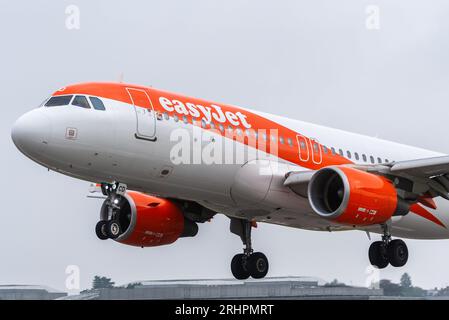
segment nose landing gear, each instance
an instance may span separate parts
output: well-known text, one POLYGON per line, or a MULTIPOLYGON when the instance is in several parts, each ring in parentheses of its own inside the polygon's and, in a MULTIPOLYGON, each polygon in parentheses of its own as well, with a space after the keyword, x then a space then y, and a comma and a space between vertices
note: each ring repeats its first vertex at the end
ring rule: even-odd
POLYGON ((107 196, 106 202, 108 210, 108 215, 106 220, 100 220, 96 225, 95 230, 97 237, 101 240, 111 239, 115 239, 119 237, 122 232, 120 224, 118 220, 118 213, 124 200, 123 196, 126 191, 126 185, 119 183, 108 184, 106 183, 102 183, 101 188, 103 194, 107 196))
POLYGON ((384 233, 382 237, 382 241, 377 241, 372 243, 369 249, 369 259, 371 264, 379 269, 382 269, 386 267, 390 264, 394 267, 402 267, 407 263, 408 259, 408 249, 404 241, 399 239, 391 240, 391 236, 388 225, 384 224, 382 227, 384 233))
POLYGON ((241 280, 247 279, 251 276, 252 278, 259 279, 264 278, 268 272, 269 266, 267 257, 262 252, 253 252, 251 240, 251 231, 252 225, 250 221, 233 218, 231 218, 231 232, 232 232, 240 236, 245 246, 243 253, 234 256, 231 262, 231 271, 235 278, 241 280))

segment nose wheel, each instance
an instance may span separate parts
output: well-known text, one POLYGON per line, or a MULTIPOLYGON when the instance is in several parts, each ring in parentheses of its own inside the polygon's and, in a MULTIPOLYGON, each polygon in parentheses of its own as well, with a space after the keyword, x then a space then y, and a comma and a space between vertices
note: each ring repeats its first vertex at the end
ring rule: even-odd
POLYGON ((115 239, 119 237, 122 231, 119 222, 115 220, 102 220, 97 223, 95 228, 95 232, 97 236, 100 240, 115 239))
POLYGON ((236 279, 243 280, 248 279, 250 276, 255 279, 260 279, 265 277, 269 269, 269 265, 267 257, 262 252, 253 252, 251 240, 251 231, 252 225, 250 221, 232 218, 231 219, 231 232, 232 232, 240 236, 245 246, 243 253, 234 256, 231 262, 231 272, 236 279))
POLYGON ((404 241, 399 239, 391 240, 391 235, 389 229, 387 225, 382 225, 383 230, 384 234, 382 237, 382 241, 377 241, 372 243, 369 249, 369 259, 371 264, 379 269, 385 268, 390 264, 394 267, 402 267, 407 263, 408 259, 408 250, 407 246, 404 241))
POLYGON ((107 221, 105 229, 106 233, 110 239, 114 239, 118 238, 121 233, 121 229, 120 225, 117 221, 113 220, 107 221))
POLYGON ((100 240, 106 240, 109 238, 106 232, 106 225, 107 221, 102 220, 97 223, 95 228, 95 232, 97 236, 100 240))

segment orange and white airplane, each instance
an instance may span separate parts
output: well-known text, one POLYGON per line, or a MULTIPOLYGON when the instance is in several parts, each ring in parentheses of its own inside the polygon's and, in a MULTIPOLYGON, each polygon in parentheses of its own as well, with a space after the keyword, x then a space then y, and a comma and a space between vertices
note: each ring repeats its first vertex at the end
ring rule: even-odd
POLYGON ((436 207, 449 198, 449 156, 435 152, 238 107, 194 98, 141 86, 118 83, 85 83, 64 87, 57 91, 39 107, 20 117, 13 126, 12 139, 19 150, 29 158, 51 170, 79 179, 97 183, 105 199, 95 231, 100 239, 113 239, 123 244, 145 247, 170 244, 182 237, 195 236, 198 231, 198 223, 208 222, 217 212, 230 218, 230 231, 241 237, 245 249, 231 261, 232 274, 238 279, 261 278, 268 273, 268 260, 263 253, 252 251, 251 230, 262 222, 309 230, 328 231, 359 230, 382 234, 381 241, 373 242, 368 250, 370 263, 379 268, 404 266, 408 258, 408 250, 405 242, 392 236, 420 239, 449 239, 449 215, 436 207))

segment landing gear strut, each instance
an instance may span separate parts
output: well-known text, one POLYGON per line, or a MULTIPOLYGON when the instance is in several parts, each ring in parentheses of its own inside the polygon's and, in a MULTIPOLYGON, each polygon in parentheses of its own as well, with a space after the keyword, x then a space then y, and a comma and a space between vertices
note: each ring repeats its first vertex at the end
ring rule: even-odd
POLYGON ((107 196, 108 216, 106 220, 100 220, 96 225, 95 230, 97 237, 101 240, 111 239, 115 239, 119 237, 122 232, 118 218, 116 213, 120 209, 124 199, 123 196, 126 191, 126 185, 119 183, 107 184, 109 183, 102 183, 101 188, 103 194, 107 196))
POLYGON ((262 252, 253 252, 251 240, 251 232, 252 224, 250 221, 241 219, 231 218, 231 232, 232 232, 240 236, 245 247, 242 254, 238 254, 234 256, 231 262, 231 270, 235 278, 241 280, 247 279, 251 276, 252 278, 259 279, 265 277, 269 268, 268 258, 262 252))
POLYGON ((381 225, 383 232, 382 241, 377 241, 372 243, 369 249, 369 259, 371 264, 379 269, 382 269, 386 267, 390 264, 394 267, 400 267, 404 266, 407 262, 408 258, 408 249, 404 241, 398 239, 392 240, 388 224, 381 225))

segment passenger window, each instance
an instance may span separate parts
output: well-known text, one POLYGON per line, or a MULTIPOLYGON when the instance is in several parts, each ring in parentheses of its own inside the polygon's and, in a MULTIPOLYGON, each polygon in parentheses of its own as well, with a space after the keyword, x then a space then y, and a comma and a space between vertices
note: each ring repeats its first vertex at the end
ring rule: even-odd
POLYGON ((306 145, 304 141, 301 141, 300 144, 300 148, 304 150, 306 149, 306 145))
POLYGON ((179 121, 179 116, 175 114, 173 117, 174 121, 177 122, 179 121))
POLYGON ((342 157, 343 156, 343 152, 342 149, 339 149, 339 153, 342 157))
POLYGON ((224 126, 221 124, 219 124, 219 129, 223 134, 224 132, 224 126))
POLYGON ((363 161, 366 162, 367 162, 367 158, 365 154, 362 154, 363 161))
POLYGON ((45 103, 45 107, 49 107, 62 106, 68 105, 72 99, 73 95, 68 95, 70 96, 58 96, 52 97, 45 103))
POLYGON ((319 145, 317 143, 313 143, 313 146, 314 152, 319 152, 319 145))
POLYGON ((332 154, 335 155, 336 155, 336 152, 334 147, 331 147, 332 154))
POLYGON ((372 156, 370 156, 370 160, 373 165, 375 162, 374 157, 372 156))
POLYGON ((323 150, 325 154, 326 153, 327 155, 328 151, 328 148, 325 146, 323 146, 323 150))
POLYGON ((186 115, 184 115, 183 118, 183 122, 186 124, 188 124, 188 119, 186 115))
POLYGON ((75 97, 72 103, 73 106, 76 106, 88 109, 90 109, 90 106, 88 101, 86 97, 84 96, 75 96, 75 97))
POLYGON ((377 160, 379 164, 382 163, 381 157, 380 159, 378 156, 377 160))
POLYGON ((359 155, 356 151, 355 154, 355 159, 357 160, 361 159, 359 157, 359 155))
POLYGON ((385 159, 385 162, 388 163, 390 161, 387 159, 385 159))
POLYGON ((165 120, 169 120, 169 115, 166 111, 164 114, 164 118, 165 120))
POLYGON ((352 156, 350 151, 347 151, 347 156, 350 160, 352 156))
POLYGON ((291 138, 288 138, 287 141, 290 146, 293 146, 293 143, 291 138))
POLYGON ((99 110, 106 110, 104 105, 102 101, 99 98, 95 97, 89 97, 90 100, 94 109, 99 110))
POLYGON ((281 144, 284 144, 284 138, 281 136, 279 139, 281 144))

